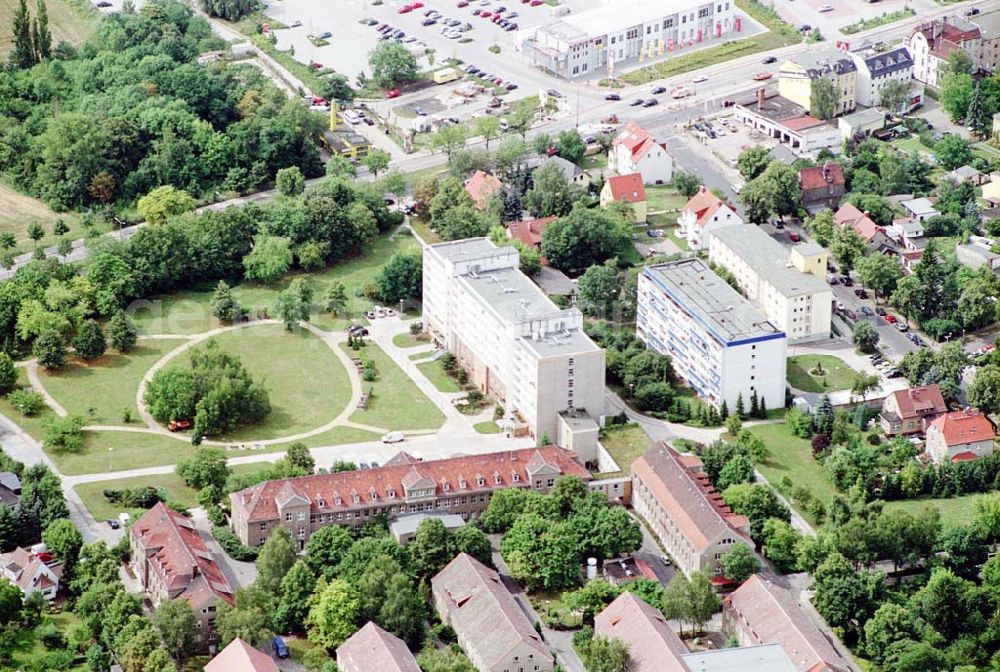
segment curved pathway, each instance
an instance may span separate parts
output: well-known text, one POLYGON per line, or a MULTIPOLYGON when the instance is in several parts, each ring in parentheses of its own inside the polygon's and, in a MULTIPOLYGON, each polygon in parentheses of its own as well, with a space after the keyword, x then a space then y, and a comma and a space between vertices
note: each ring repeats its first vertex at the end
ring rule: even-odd
POLYGON ((38 372, 38 362, 35 357, 22 363, 21 366, 25 369, 28 380, 32 388, 43 396, 46 404, 60 417, 66 417, 69 415, 65 408, 52 396, 44 386, 38 372))

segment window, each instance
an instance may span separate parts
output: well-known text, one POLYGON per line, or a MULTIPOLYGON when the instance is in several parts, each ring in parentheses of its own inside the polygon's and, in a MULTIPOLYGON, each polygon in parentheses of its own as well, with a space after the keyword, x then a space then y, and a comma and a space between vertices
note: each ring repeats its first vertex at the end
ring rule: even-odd
POLYGON ((324 499, 322 497, 317 499, 317 506, 320 508, 325 508, 326 504, 324 499))
POLYGON ((287 522, 291 522, 292 520, 292 513, 290 512, 286 512, 284 516, 285 521, 287 522))

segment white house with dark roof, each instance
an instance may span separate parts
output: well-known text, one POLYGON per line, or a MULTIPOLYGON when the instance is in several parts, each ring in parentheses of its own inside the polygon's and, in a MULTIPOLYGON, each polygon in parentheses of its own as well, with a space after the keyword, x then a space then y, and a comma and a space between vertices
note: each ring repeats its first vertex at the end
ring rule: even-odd
POLYGON ((459 643, 479 672, 509 672, 520 670, 535 672, 550 672, 554 667, 554 659, 547 646, 497 573, 465 553, 461 553, 431 580, 434 605, 442 622, 454 629, 459 643))
POLYGON ((913 60, 906 45, 900 45, 888 50, 875 53, 871 50, 856 52, 849 54, 857 68, 857 103, 866 107, 880 106, 881 101, 881 91, 890 82, 902 82, 909 86, 913 76, 913 60))

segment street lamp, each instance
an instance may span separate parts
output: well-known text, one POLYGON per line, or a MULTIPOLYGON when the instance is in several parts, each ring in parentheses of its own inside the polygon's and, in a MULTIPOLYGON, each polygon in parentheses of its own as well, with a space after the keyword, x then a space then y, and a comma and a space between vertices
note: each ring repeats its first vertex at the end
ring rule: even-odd
POLYGON ((112 471, 112 459, 113 447, 109 447, 108 449, 109 455, 109 472, 112 471))

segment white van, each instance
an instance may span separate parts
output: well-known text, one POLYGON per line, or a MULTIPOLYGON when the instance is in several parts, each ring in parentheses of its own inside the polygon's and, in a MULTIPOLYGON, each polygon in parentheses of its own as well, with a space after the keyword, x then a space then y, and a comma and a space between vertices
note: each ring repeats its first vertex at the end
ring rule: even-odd
POLYGON ((404 441, 404 437, 403 432, 395 431, 384 434, 381 439, 382 442, 387 444, 396 443, 404 441))

